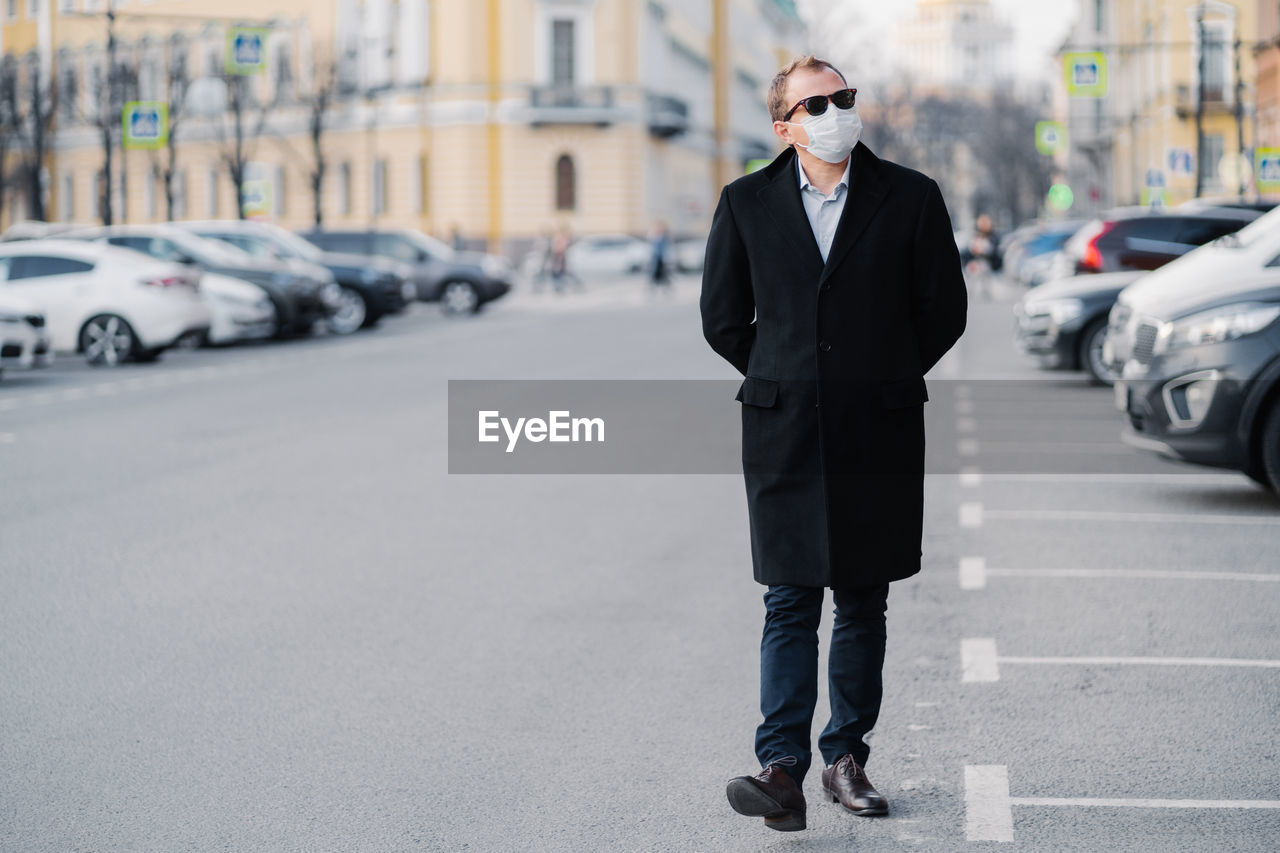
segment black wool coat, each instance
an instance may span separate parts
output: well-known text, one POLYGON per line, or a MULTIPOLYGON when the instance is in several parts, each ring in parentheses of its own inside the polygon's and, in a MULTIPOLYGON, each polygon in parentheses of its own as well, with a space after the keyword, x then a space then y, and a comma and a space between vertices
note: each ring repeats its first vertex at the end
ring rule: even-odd
POLYGON ((936 182, 920 173, 879 159, 861 142, 854 149, 846 202, 825 265, 801 201, 795 151, 789 147, 764 169, 736 180, 723 189, 708 239, 700 304, 704 334, 711 347, 745 376, 737 397, 742 405, 742 458, 748 501, 754 576, 759 583, 841 588, 899 580, 919 572, 921 563, 925 437, 923 407, 928 397, 924 376, 959 338, 966 324, 967 296, 951 222, 936 182))

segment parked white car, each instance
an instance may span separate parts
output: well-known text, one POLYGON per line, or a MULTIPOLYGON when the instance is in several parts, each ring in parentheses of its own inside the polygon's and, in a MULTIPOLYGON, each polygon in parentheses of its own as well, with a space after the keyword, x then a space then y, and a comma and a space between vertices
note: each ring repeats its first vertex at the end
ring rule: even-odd
POLYGON ((149 361, 185 337, 205 335, 212 325, 212 313, 199 294, 199 271, 184 265, 152 259, 137 252, 100 243, 54 238, 0 243, 0 293, 25 297, 44 315, 55 350, 82 353, 90 364, 114 365, 129 359, 149 361))
POLYGON ((211 314, 211 324, 205 339, 206 343, 220 345, 245 340, 257 340, 271 337, 276 327, 276 311, 269 297, 261 288, 247 281, 215 273, 205 272, 200 279, 200 293, 211 314))
POLYGON ((649 244, 645 241, 625 234, 598 234, 584 236, 574 241, 567 250, 566 263, 568 271, 579 276, 622 275, 641 272, 648 266, 650 254, 649 244))
POLYGON ((44 317, 30 300, 0 291, 0 377, 6 369, 29 369, 48 366, 53 362, 53 351, 44 317))

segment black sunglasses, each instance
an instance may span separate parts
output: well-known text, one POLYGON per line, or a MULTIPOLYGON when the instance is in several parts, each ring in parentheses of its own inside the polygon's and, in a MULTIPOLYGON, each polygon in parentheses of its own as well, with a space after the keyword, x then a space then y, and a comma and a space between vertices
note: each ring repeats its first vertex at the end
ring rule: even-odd
POLYGON ((803 106, 811 116, 817 116, 823 114, 826 110, 829 102, 833 104, 838 108, 844 110, 852 108, 855 104, 857 88, 847 88, 828 95, 816 95, 803 99, 790 109, 784 117, 784 121, 788 121, 798 108, 803 106))

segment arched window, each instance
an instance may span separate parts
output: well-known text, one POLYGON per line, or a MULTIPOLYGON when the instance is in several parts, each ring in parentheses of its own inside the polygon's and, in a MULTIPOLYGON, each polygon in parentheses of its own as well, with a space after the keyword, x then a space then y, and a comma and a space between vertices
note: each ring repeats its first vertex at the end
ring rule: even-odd
POLYGON ((568 154, 562 154, 556 162, 555 171, 555 187, 556 211, 571 211, 576 209, 576 173, 574 161, 568 154))

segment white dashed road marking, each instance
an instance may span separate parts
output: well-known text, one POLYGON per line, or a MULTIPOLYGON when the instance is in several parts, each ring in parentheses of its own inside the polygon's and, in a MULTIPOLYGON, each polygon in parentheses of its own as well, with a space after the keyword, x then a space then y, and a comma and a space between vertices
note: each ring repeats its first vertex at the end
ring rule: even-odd
POLYGON ((961 527, 968 528, 977 528, 982 526, 984 522, 984 513, 983 504, 976 502, 962 502, 959 508, 959 523, 961 527))
POLYGON ((994 638, 969 638, 961 640, 962 683, 981 683, 999 681, 999 674, 996 644, 994 638))
POLYGON ((961 589, 968 590, 985 589, 987 581, 987 572, 984 558, 978 557, 963 557, 959 563, 959 582, 961 589))
POLYGON ((975 488, 981 486, 982 482, 982 475, 979 468, 975 467, 966 467, 961 470, 960 475, 960 485, 964 487, 975 488))
MULTIPOLYGON (((1215 571, 1189 571, 1122 569, 1071 569, 983 568, 982 587, 986 584, 986 579, 993 576, 1006 577, 1064 578, 1092 579, 1096 578, 1115 579, 1179 580, 1235 581, 1258 582, 1280 582, 1280 574, 1215 571)), ((982 588, 978 587, 964 587, 964 560, 961 564, 962 588, 982 588)))
POLYGON ((965 767, 966 838, 971 841, 1013 842, 1012 810, 1009 789, 1007 767, 1002 765, 971 765, 965 767))

